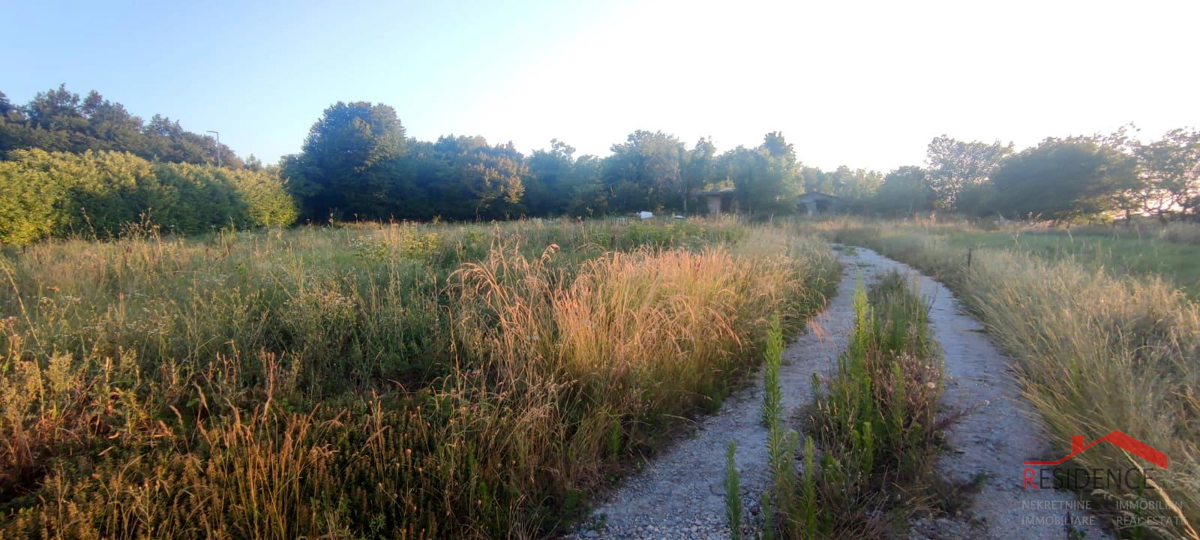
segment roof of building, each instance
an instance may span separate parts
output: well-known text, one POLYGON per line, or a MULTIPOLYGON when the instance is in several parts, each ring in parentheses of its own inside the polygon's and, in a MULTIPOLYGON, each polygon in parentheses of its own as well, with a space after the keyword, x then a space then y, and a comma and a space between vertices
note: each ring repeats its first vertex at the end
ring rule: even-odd
POLYGON ((710 196, 725 195, 732 194, 736 192, 736 188, 731 187, 727 187, 714 190, 702 192, 695 194, 698 196, 710 196))

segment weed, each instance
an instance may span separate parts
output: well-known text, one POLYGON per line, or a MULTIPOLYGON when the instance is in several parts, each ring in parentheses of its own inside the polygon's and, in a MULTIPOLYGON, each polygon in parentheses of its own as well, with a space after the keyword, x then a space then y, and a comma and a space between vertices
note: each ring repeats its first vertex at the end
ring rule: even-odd
POLYGON ((803 454, 804 467, 796 487, 794 469, 789 477, 775 476, 776 508, 787 517, 784 530, 794 538, 883 537, 889 512, 904 513, 907 509, 895 507, 893 493, 910 494, 927 489, 940 428, 946 425, 936 417, 941 384, 941 362, 927 329, 927 307, 918 291, 903 275, 893 273, 883 276, 869 293, 861 284, 853 296, 854 322, 845 352, 838 359, 838 371, 823 385, 814 380, 814 397, 803 454), (818 466, 817 447, 824 453, 818 466), (794 497, 795 503, 785 505, 786 497, 794 497))
POLYGON ((739 540, 741 536, 742 503, 739 476, 735 461, 735 455, 737 446, 736 441, 730 441, 727 451, 725 473, 725 496, 727 521, 730 528, 731 536, 734 540, 739 540))

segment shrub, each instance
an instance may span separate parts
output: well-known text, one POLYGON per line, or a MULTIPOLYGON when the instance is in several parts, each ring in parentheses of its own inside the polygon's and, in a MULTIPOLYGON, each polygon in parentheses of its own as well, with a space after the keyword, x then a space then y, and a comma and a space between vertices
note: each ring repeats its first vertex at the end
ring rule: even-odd
POLYGON ((289 225, 296 220, 297 211, 281 180, 271 173, 245 170, 231 170, 202 165, 152 163, 128 153, 89 151, 83 154, 51 153, 39 150, 12 151, 12 161, 0 162, 0 186, 4 186, 4 196, 0 197, 0 242, 22 245, 48 236, 61 237, 74 233, 92 237, 107 238, 118 236, 131 224, 151 222, 167 231, 187 234, 207 232, 226 227, 242 228, 289 225))

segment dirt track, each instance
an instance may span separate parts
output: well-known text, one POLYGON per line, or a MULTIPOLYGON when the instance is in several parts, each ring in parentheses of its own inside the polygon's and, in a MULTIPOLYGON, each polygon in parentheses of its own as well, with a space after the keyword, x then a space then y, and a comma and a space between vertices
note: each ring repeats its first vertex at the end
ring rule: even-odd
MULTIPOLYGON (((1072 493, 1021 489, 1022 461, 1051 455, 1035 414, 1021 396, 1006 359, 987 339, 979 322, 964 312, 949 290, 929 277, 919 277, 920 287, 931 303, 930 325, 944 352, 947 377, 944 404, 973 412, 947 433, 952 449, 937 466, 948 479, 963 482, 986 478, 970 510, 957 517, 915 520, 911 533, 912 538, 1068 539, 1066 521, 1093 521, 1072 493)), ((730 440, 738 441, 736 463, 740 473, 747 534, 756 529, 760 493, 768 488, 766 432, 760 421, 762 390, 761 374, 756 374, 754 384, 729 399, 717 414, 697 421, 694 434, 665 451, 603 501, 572 538, 684 538, 707 539, 730 538, 726 523, 723 480, 726 448, 730 440)), ((780 374, 784 406, 790 413, 809 401, 811 374, 828 372, 844 347, 853 319, 851 298, 860 276, 869 281, 877 274, 895 269, 918 276, 911 268, 859 247, 840 251, 846 270, 836 293, 824 312, 809 323, 808 330, 786 349, 780 374)), ((1086 538, 1105 538, 1099 527, 1083 525, 1086 538)))

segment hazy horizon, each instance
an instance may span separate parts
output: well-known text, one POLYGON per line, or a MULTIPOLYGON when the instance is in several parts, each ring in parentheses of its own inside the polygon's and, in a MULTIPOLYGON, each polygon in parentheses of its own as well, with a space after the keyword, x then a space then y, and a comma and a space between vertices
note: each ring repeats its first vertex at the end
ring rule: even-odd
POLYGON ((924 161, 925 145, 937 135, 1030 145, 1046 137, 1108 132, 1133 121, 1145 140, 1172 128, 1200 125, 1200 108, 1192 97, 1197 83, 1189 25, 1200 19, 1200 3, 1141 3, 1027 2, 981 5, 941 2, 912 4, 788 5, 754 2, 729 5, 664 1, 576 5, 544 2, 474 5, 468 2, 374 6, 354 1, 334 7, 308 2, 243 7, 231 2, 182 6, 48 2, 11 7, 12 19, 23 22, 0 37, 9 61, 0 89, 18 105, 61 83, 80 95, 94 89, 146 120, 158 112, 194 131, 220 130, 222 140, 244 157, 253 154, 268 163, 298 150, 311 124, 335 101, 370 101, 394 106, 410 137, 429 141, 446 134, 482 135, 492 142, 512 141, 521 152, 547 147, 554 137, 586 154, 607 155, 609 147, 636 129, 665 130, 692 146, 700 136, 712 136, 719 149, 757 145, 767 131, 783 131, 805 164, 831 170, 840 165, 884 171, 924 161))

